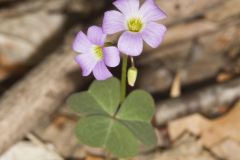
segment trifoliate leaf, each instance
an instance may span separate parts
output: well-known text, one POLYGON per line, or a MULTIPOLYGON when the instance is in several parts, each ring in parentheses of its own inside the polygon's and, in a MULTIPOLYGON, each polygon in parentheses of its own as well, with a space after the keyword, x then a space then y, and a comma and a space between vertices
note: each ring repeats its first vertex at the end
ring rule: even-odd
POLYGON ((83 116, 79 121, 77 125, 76 132, 78 139, 85 144, 94 147, 103 147, 114 155, 120 157, 130 157, 135 155, 142 144, 147 147, 153 147, 157 142, 155 134, 150 122, 154 112, 154 103, 152 97, 147 92, 140 90, 134 91, 127 97, 118 110, 118 106, 120 105, 120 83, 116 78, 112 78, 105 81, 95 81, 90 87, 89 91, 73 94, 67 101, 68 105, 76 112, 83 116))

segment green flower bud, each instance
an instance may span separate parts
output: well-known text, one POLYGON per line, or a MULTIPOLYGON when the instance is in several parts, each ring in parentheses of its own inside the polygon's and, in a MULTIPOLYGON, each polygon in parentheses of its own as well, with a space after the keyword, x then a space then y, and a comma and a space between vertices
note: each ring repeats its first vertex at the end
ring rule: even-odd
POLYGON ((130 67, 128 70, 128 84, 133 87, 135 84, 137 78, 138 72, 137 68, 133 67, 130 67))
POLYGON ((115 45, 111 42, 105 42, 104 47, 107 47, 115 45))

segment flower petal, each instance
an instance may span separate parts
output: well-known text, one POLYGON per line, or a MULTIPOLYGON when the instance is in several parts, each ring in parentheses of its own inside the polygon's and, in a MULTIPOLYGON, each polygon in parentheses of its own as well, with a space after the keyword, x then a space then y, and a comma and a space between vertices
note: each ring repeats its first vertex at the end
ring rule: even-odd
POLYGON ((164 25, 153 22, 149 22, 151 23, 148 23, 142 32, 142 37, 145 42, 153 48, 157 48, 161 43, 164 37, 166 30, 167 30, 165 26, 164 25))
POLYGON ((104 61, 100 61, 100 63, 99 61, 93 70, 93 73, 96 79, 99 80, 105 80, 113 76, 112 75, 111 73, 108 69, 104 63, 104 61))
POLYGON ((108 34, 112 34, 125 30, 124 21, 125 18, 123 14, 117 11, 112 10, 114 11, 109 11, 105 12, 103 22, 103 31, 108 34))
POLYGON ((143 50, 143 40, 140 33, 135 33, 126 31, 126 32, 123 33, 120 37, 118 43, 118 47, 121 52, 127 55, 133 56, 137 56, 141 54, 143 50))
POLYGON ((153 21, 157 21, 165 18, 168 16, 164 13, 165 12, 161 10, 153 0, 146 0, 142 6, 141 7, 139 12, 142 16, 145 22, 153 21))
POLYGON ((76 61, 80 66, 82 70, 82 74, 83 76, 87 76, 90 75, 90 74, 95 67, 97 63, 97 59, 92 56, 94 55, 90 54, 82 53, 84 54, 81 54, 77 56, 76 57, 75 59, 76 61))
POLYGON ((139 0, 116 0, 113 4, 126 16, 128 17, 136 14, 137 12, 138 14, 139 6, 139 0))
POLYGON ((72 47, 74 51, 81 53, 87 53, 91 52, 90 49, 90 47, 91 49, 93 45, 92 44, 87 37, 83 32, 79 32, 76 37, 73 43, 73 46, 72 47))
POLYGON ((102 28, 101 28, 97 26, 93 26, 89 28, 87 34, 89 40, 94 44, 100 46, 104 46, 104 45, 106 38, 107 35, 103 33, 103 32, 102 28))
POLYGON ((104 61, 107 66, 112 67, 117 67, 115 66, 119 65, 120 61, 120 55, 119 51, 116 47, 112 47, 112 46, 110 47, 106 47, 102 50, 104 50, 104 61))

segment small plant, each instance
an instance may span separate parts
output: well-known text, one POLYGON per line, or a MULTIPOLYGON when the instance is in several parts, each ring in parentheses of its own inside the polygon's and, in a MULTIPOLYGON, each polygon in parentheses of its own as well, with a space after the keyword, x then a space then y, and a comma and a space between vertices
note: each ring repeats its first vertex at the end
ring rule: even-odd
POLYGON ((93 26, 89 28, 86 36, 83 32, 79 32, 73 44, 74 51, 79 52, 75 59, 82 69, 83 76, 89 76, 92 72, 96 79, 91 85, 88 91, 73 94, 68 98, 67 102, 73 111, 79 114, 80 118, 76 128, 76 134, 81 143, 94 147, 101 147, 107 150, 114 156, 121 158, 135 156, 138 152, 140 147, 153 148, 156 144, 157 139, 153 128, 151 124, 151 120, 154 113, 154 101, 150 94, 142 90, 133 90, 126 98, 126 85, 127 79, 130 86, 134 86, 137 76, 138 71, 134 64, 134 57, 138 56, 142 53, 144 40, 150 46, 154 48, 158 47, 161 43, 167 28, 156 21, 166 18, 166 14, 159 8, 153 0, 147 0, 140 6, 140 0, 115 0, 114 4, 118 10, 107 11, 104 16, 102 28, 97 26, 93 26), (122 73, 121 82, 115 78, 110 78, 113 76, 107 67, 115 67, 119 65, 122 57, 122 73), (118 41, 117 47, 113 46, 111 42, 106 42, 106 36, 122 31, 122 33, 118 41), (128 70, 128 59, 131 58, 131 66, 128 70))

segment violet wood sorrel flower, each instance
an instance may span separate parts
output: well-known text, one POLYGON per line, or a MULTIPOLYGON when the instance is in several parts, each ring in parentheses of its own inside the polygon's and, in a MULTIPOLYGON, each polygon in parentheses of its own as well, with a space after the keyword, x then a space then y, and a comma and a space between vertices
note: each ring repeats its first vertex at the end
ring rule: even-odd
POLYGON ((113 76, 109 70, 108 70, 107 66, 110 67, 116 67, 120 62, 120 58, 119 51, 116 47, 112 46, 104 47, 107 34, 104 34, 101 28, 96 26, 93 26, 88 29, 86 36, 83 32, 79 32, 74 41, 73 46, 74 51, 81 53, 75 58, 75 59, 82 69, 82 72, 83 76, 87 76, 91 74, 92 71, 94 73, 93 74, 97 80, 104 80, 113 76))
POLYGON ((159 46, 163 39, 166 28, 165 26, 156 22, 157 21, 166 18, 166 14, 159 8, 153 0, 145 0, 145 1, 140 8, 140 0, 117 0, 113 3, 119 11, 114 10, 106 12, 104 16, 103 25, 103 31, 108 34, 113 34, 119 32, 124 31, 120 37, 118 42, 118 46, 119 50, 125 54, 132 56, 137 56, 141 54, 143 50, 143 40, 149 45, 153 48, 157 48, 159 46))

